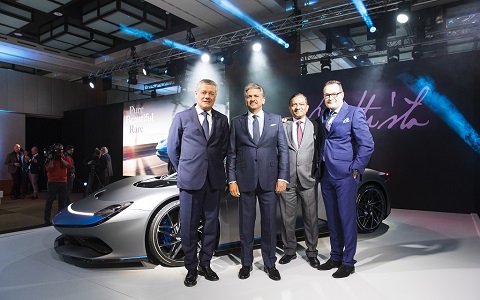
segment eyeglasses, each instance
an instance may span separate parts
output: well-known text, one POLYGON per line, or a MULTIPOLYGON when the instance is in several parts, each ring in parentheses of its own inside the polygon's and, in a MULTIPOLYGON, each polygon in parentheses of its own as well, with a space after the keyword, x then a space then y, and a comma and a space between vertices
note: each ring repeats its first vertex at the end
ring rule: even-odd
POLYGON ((340 94, 344 92, 342 90, 341 92, 329 94, 324 94, 324 98, 326 99, 327 98, 335 98, 340 94))

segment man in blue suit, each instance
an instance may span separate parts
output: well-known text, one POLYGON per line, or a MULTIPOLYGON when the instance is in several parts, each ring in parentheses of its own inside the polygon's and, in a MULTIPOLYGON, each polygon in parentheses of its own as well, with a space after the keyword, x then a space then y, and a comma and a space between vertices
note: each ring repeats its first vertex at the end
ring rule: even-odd
POLYGON ((367 123, 364 111, 357 107, 351 106, 344 102, 344 94, 342 85, 339 81, 331 80, 324 85, 324 99, 327 109, 323 111, 318 121, 322 126, 319 150, 320 157, 319 172, 321 183, 321 188, 325 206, 329 230, 331 247, 330 258, 327 262, 319 266, 320 270, 338 269, 332 276, 336 278, 346 277, 355 272, 354 266, 356 262, 354 258, 357 242, 356 205, 356 198, 359 180, 374 150, 374 142, 367 123))
POLYGON ((238 275, 240 279, 248 278, 252 269, 253 258, 254 229, 256 214, 256 202, 258 197, 261 216, 261 250, 264 263, 265 271, 272 280, 281 280, 280 274, 275 266, 276 258, 275 254, 276 246, 276 226, 277 194, 285 191, 289 176, 289 168, 288 145, 280 116, 268 113, 262 110, 265 99, 264 89, 259 85, 254 83, 249 83, 244 90, 245 101, 248 108, 248 113, 233 118, 231 122, 229 147, 227 159, 229 190, 232 196, 239 197, 240 238, 241 242, 241 260, 242 266, 238 275))
POLYGON ((204 276, 207 280, 214 281, 219 279, 218 275, 211 269, 210 262, 214 251, 217 238, 219 203, 220 197, 225 188, 226 180, 224 161, 227 150, 229 129, 227 117, 212 108, 215 102, 217 94, 217 85, 213 80, 203 79, 197 85, 195 94, 197 103, 192 107, 175 115, 174 119, 170 128, 167 144, 167 153, 171 162, 177 171, 177 185, 180 191, 180 217, 182 222, 181 233, 182 248, 185 254, 184 261, 187 274, 183 283, 188 287, 196 285, 198 274, 204 276), (198 228, 201 220, 203 225, 202 242, 202 248, 197 259, 198 228))

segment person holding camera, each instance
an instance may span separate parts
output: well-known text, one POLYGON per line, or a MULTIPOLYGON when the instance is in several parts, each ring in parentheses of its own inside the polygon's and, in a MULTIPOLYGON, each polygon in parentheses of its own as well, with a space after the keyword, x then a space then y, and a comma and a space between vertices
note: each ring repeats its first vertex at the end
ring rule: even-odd
POLYGON ((89 195, 93 191, 97 190, 97 189, 105 186, 105 179, 106 173, 105 171, 107 167, 107 162, 106 157, 102 156, 101 151, 96 147, 95 150, 90 160, 84 164, 90 169, 86 190, 85 193, 85 197, 89 195))
POLYGON ((67 169, 72 167, 71 159, 63 154, 63 144, 54 144, 51 150, 47 155, 47 159, 45 164, 46 168, 48 181, 47 184, 47 198, 44 215, 44 221, 45 225, 51 225, 51 208, 56 196, 58 198, 58 211, 62 210, 66 204, 67 182, 67 169))

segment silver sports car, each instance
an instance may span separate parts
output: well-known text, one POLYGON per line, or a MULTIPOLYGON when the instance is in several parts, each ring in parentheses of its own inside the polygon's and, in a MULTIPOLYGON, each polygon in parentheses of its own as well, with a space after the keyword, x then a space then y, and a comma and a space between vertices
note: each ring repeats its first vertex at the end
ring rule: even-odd
MULTIPOLYGON (((181 221, 179 217, 179 192, 176 186, 176 174, 160 176, 140 176, 127 178, 113 183, 70 205, 58 213, 53 220, 54 227, 62 234, 55 241, 55 251, 66 259, 82 263, 99 263, 147 261, 168 266, 183 266, 183 254, 180 239, 181 221)), ((388 174, 370 169, 366 169, 359 186, 357 201, 357 221, 359 232, 371 232, 377 229, 390 212, 390 204, 387 189, 387 180, 388 174)), ((219 250, 238 245, 239 233, 238 199, 230 196, 227 188, 220 202, 218 246, 219 250)), ((320 196, 319 202, 319 226, 324 225, 326 219, 322 200, 320 196)), ((301 209, 299 204, 297 223, 297 229, 301 232, 303 224, 301 217, 301 209)), ((260 218, 256 219, 255 236, 260 237, 260 218)), ((281 214, 277 212, 278 222, 281 214)), ((276 227, 280 230, 280 224, 276 227)), ((199 235, 202 229, 200 225, 199 235)))

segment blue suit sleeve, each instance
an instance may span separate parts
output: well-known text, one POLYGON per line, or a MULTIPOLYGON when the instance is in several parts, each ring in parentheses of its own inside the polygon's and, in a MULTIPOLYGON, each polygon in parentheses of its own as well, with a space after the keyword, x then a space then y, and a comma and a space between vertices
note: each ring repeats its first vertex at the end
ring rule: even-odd
POLYGON ((171 126, 169 130, 169 133, 167 141, 167 154, 171 162, 177 171, 179 162, 181 147, 181 143, 183 132, 182 124, 181 119, 177 113, 172 122, 171 126))
POLYGON ((356 147, 356 155, 352 163, 352 169, 357 169, 361 173, 363 173, 374 150, 374 142, 367 123, 365 114, 362 109, 357 109, 354 115, 352 125, 353 135, 355 139, 356 147))

